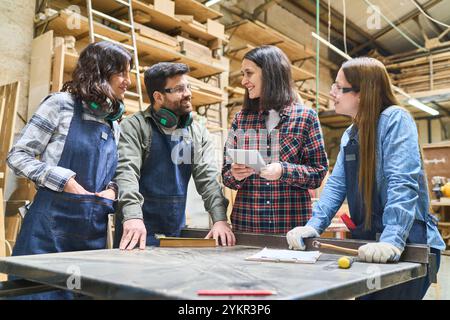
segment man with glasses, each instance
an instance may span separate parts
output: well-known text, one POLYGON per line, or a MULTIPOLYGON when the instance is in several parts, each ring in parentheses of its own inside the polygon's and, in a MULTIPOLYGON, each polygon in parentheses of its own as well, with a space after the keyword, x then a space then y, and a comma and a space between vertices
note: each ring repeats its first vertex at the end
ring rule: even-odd
POLYGON ((114 180, 119 186, 119 206, 116 219, 115 247, 130 250, 137 246, 142 250, 147 245, 158 245, 159 241, 155 235, 162 234, 173 237, 179 236, 182 229, 185 225, 185 214, 188 184, 191 176, 193 177, 197 190, 202 196, 205 206, 213 221, 213 226, 207 237, 212 237, 224 245, 235 245, 235 238, 227 221, 226 211, 228 202, 222 193, 221 186, 218 181, 219 170, 215 164, 212 143, 205 128, 192 121, 192 93, 186 75, 190 70, 185 64, 175 63, 159 63, 146 70, 144 77, 146 88, 151 104, 145 111, 140 111, 122 121, 121 126, 122 130, 119 145, 119 162, 114 180))

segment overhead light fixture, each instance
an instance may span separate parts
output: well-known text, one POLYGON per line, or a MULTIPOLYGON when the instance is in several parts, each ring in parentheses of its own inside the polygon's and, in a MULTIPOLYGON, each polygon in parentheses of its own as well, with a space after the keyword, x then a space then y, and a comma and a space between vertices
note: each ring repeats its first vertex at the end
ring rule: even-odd
MULTIPOLYGON (((408 104, 409 104, 419 109, 432 115, 433 116, 435 116, 439 115, 439 111, 436 110, 424 104, 418 100, 414 98, 413 98, 407 93, 400 88, 396 86, 392 85, 393 90, 397 92, 402 95, 408 99, 408 104)), ((340 55, 344 58, 348 60, 354 59, 353 58, 332 44, 328 41, 324 39, 320 36, 313 32, 312 31, 312 36, 319 41, 328 47, 332 50, 340 55)))
POLYGON ((440 115, 438 114, 440 113, 436 110, 426 105, 418 100, 414 98, 408 100, 408 104, 409 104, 417 108, 434 116, 440 115))
POLYGON ((211 0, 207 1, 204 5, 209 7, 210 6, 211 6, 221 1, 222 0, 211 0))

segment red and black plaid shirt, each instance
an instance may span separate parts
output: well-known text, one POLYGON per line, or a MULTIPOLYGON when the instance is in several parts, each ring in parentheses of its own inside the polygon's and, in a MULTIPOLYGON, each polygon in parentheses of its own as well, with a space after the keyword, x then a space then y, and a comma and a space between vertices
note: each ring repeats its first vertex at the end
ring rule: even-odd
POLYGON ((328 162, 317 114, 313 109, 297 104, 283 108, 280 112, 280 121, 276 128, 268 135, 265 122, 268 111, 255 112, 244 110, 236 114, 225 147, 225 159, 222 171, 223 181, 226 186, 232 189, 238 190, 231 217, 232 226, 235 231, 262 233, 284 234, 295 227, 305 225, 312 213, 311 200, 308 189, 315 189, 319 187, 328 169, 328 162), (231 174, 231 159, 226 152, 226 148, 237 149, 258 149, 267 163, 280 162, 283 170, 281 177, 278 181, 269 181, 256 174, 238 182, 231 174))

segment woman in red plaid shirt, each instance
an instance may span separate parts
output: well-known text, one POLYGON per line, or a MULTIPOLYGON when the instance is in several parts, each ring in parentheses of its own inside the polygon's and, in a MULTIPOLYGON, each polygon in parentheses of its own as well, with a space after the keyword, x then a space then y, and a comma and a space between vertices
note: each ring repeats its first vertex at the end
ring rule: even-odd
POLYGON ((225 147, 225 159, 222 171, 223 181, 226 186, 238 191, 232 213, 231 222, 235 231, 259 233, 284 234, 295 227, 306 223, 312 214, 311 201, 308 189, 314 189, 319 187, 328 169, 328 163, 317 113, 313 109, 306 107, 300 103, 292 82, 290 63, 285 54, 276 46, 261 46, 248 52, 242 61, 241 70, 243 76, 242 85, 246 88, 243 110, 236 114, 225 147), (253 169, 244 165, 233 163, 227 153, 227 149, 258 149, 268 165, 258 173, 253 169))

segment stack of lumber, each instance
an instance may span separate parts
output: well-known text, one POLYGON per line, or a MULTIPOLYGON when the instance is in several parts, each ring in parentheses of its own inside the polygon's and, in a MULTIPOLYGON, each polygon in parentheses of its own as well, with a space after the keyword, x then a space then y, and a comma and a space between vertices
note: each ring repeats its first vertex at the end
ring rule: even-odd
MULTIPOLYGON (((4 208, 3 193, 3 189, 0 188, 0 257, 5 257, 6 255, 6 249, 7 243, 6 245, 5 230, 5 221, 4 208)), ((0 274, 0 282, 7 280, 7 278, 5 274, 0 274)))
MULTIPOLYGON (((304 104, 310 107, 316 108, 316 94, 315 90, 311 89, 304 89, 302 88, 297 91, 302 99, 304 104)), ((319 110, 322 111, 331 110, 330 103, 330 97, 327 95, 321 92, 319 92, 319 110)))
POLYGON ((450 85, 450 52, 443 52, 445 53, 434 54, 405 61, 396 63, 392 63, 387 62, 387 69, 391 74, 393 81, 393 83, 408 92, 418 92, 448 88, 450 85))
POLYGON ((19 81, 14 83, 7 84, 0 87, 0 189, 5 190, 8 173, 6 159, 8 153, 12 145, 15 131, 15 122, 19 96, 20 85, 19 81))

